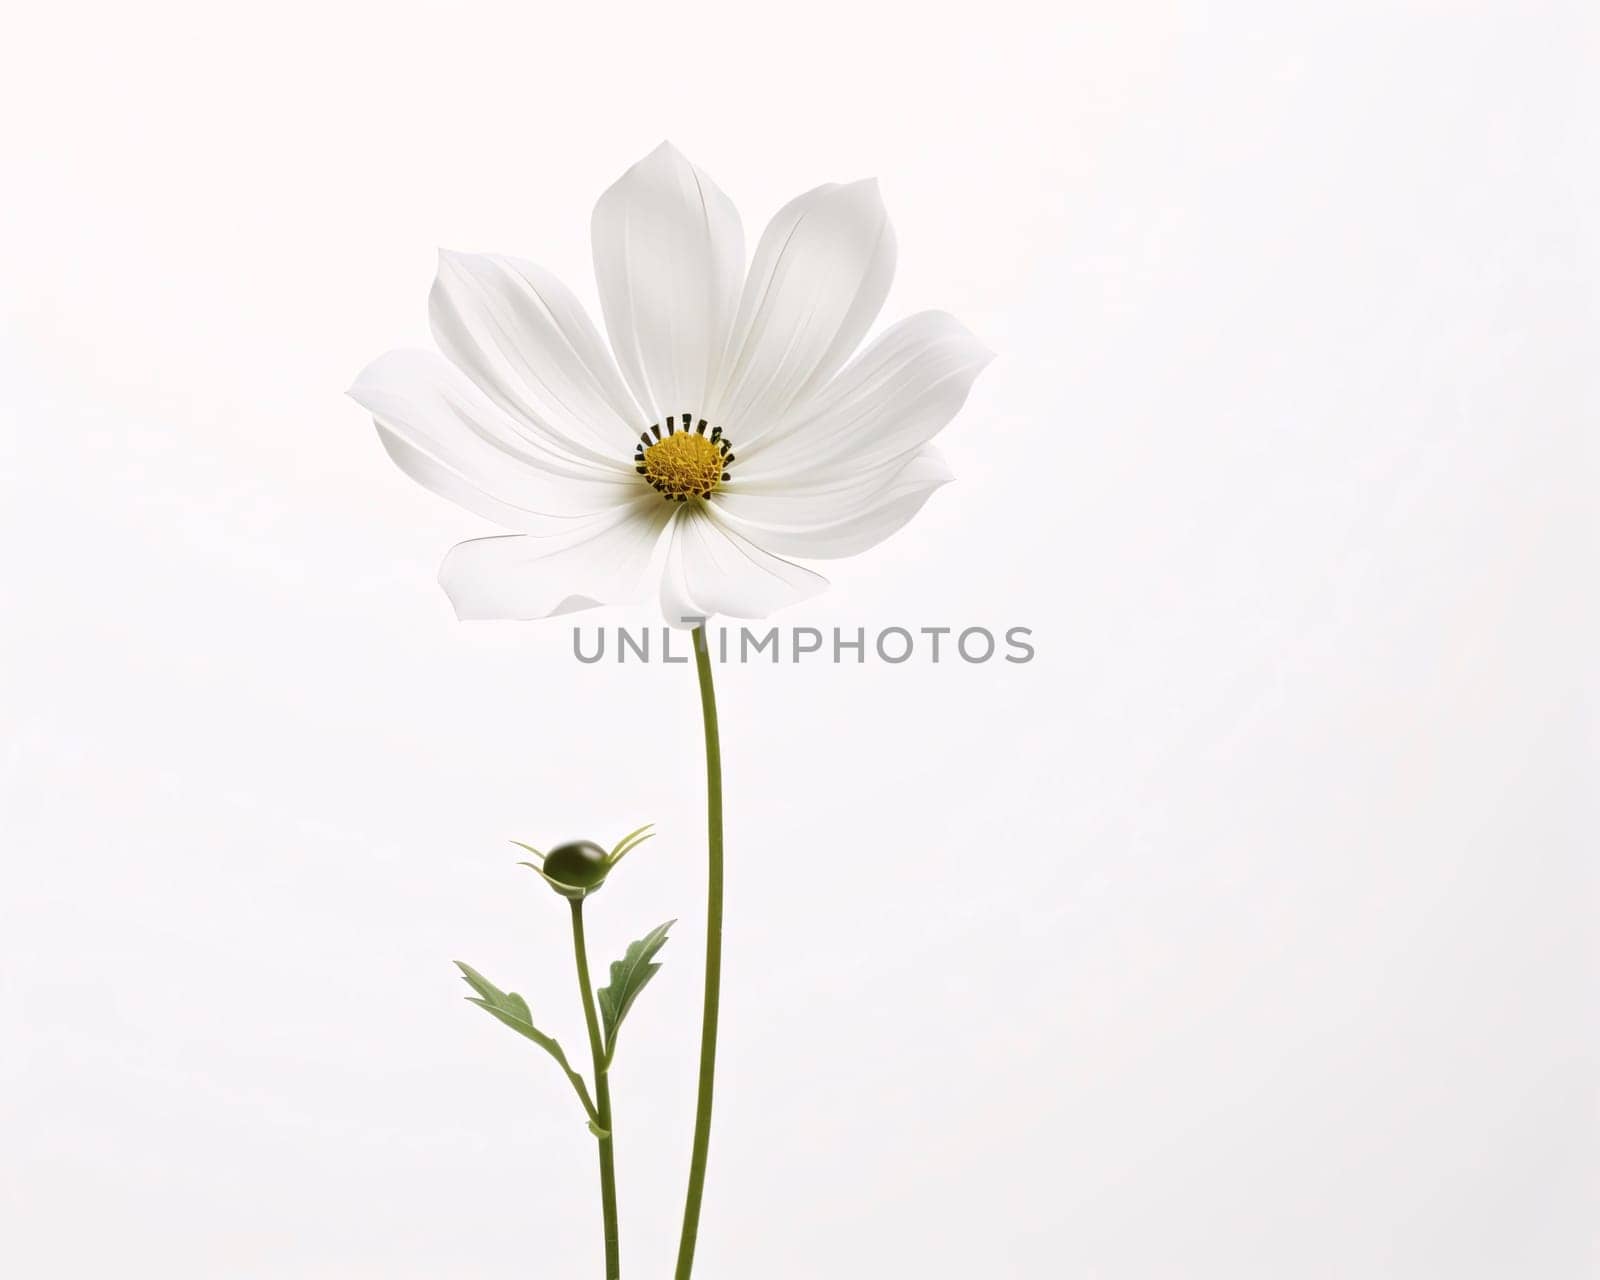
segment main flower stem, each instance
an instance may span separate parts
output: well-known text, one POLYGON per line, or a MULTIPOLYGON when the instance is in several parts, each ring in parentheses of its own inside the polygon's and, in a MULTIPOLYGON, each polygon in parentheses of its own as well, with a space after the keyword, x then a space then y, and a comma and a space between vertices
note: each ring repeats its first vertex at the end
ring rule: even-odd
POLYGON ((620 1280, 620 1248, 611 1109, 607 1066, 596 1011, 586 947, 581 897, 570 902, 575 958, 594 1070, 595 1102, 598 1128, 604 1132, 598 1136, 599 1169, 604 1230, 606 1280, 620 1280))
POLYGON ((708 886, 703 1016, 696 1120, 689 1179, 675 1280, 690 1280, 696 1244, 710 1137, 719 1010, 723 908, 723 838, 720 746, 712 671, 704 625, 694 628, 693 639, 703 715, 707 781, 708 831, 708 886))

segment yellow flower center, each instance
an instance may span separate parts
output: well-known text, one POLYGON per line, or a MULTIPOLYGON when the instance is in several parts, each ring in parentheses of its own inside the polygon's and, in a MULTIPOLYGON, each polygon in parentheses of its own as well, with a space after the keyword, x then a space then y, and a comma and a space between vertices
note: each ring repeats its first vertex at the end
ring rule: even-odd
POLYGON ((708 433, 706 420, 702 418, 696 424, 692 415, 685 414, 679 429, 676 415, 667 417, 664 431, 660 423, 641 434, 641 442, 636 448, 634 458, 636 472, 668 501, 686 502, 690 497, 706 498, 731 476, 728 467, 735 457, 719 426, 708 433))

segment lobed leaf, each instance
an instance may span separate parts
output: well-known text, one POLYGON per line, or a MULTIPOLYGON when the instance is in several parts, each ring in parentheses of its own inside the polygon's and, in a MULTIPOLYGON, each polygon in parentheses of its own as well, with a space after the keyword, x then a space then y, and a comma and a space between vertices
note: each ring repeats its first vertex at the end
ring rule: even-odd
POLYGON ((605 1042, 605 1059, 608 1066, 613 1056, 620 1026, 638 995, 662 966, 653 959, 664 945, 674 920, 662 924, 628 946, 623 958, 610 965, 610 982, 597 993, 604 1028, 605 1042))
POLYGON ((592 1122, 597 1122, 598 1114, 585 1081, 571 1066, 559 1042, 541 1031, 534 1025, 529 1007, 523 997, 516 993, 502 991, 467 964, 456 961, 467 984, 477 993, 467 999, 543 1049, 557 1062, 572 1084, 592 1122))

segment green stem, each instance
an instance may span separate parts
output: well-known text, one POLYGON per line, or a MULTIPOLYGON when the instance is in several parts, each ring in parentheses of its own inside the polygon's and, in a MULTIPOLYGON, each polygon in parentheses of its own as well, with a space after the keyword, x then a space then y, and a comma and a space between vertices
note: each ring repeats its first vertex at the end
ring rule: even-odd
POLYGON ((675 1280, 689 1280, 696 1246, 710 1136, 719 1009, 723 907, 723 839, 720 747, 711 663, 703 624, 692 631, 703 717, 706 761, 708 820, 708 886, 704 999, 696 1121, 689 1179, 675 1280))
POLYGON ((574 952, 594 1068, 596 1122, 603 1135, 598 1135, 599 1167, 605 1246, 606 1280, 620 1280, 620 1250, 611 1107, 607 1066, 595 1006, 586 947, 581 898, 571 900, 574 952))

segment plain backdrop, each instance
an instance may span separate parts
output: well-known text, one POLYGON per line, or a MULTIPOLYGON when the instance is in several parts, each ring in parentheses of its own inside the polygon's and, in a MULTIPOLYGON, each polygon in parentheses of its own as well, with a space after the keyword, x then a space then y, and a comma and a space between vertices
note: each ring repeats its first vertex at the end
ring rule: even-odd
POLYGON ((1000 353, 944 442, 959 477, 889 544, 827 571, 836 585, 786 625, 1033 627, 1032 664, 776 665, 722 670, 730 874, 721 1080, 699 1278, 1580 1280, 1597 1272, 1596 691, 1597 23, 1592 5, 1543 3, 551 6, 527 4, 32 5, 9 12, 0 77, 0 1270, 20 1280, 484 1280, 600 1274, 593 1143, 552 1065, 461 1000, 455 957, 518 989, 575 1052, 583 1046, 563 913, 506 843, 661 829, 590 910, 597 965, 662 918, 681 919, 625 1035, 615 1076, 627 1276, 670 1275, 692 1120, 703 900, 703 779, 692 667, 576 664, 569 625, 459 625, 432 579, 451 542, 491 531, 400 476, 343 390, 371 356, 427 340, 425 301, 437 246, 513 253, 556 269, 593 308, 587 219, 598 192, 668 136, 739 204, 751 243, 776 207, 815 183, 878 175, 900 238, 900 271, 883 318, 946 307, 1000 353))

